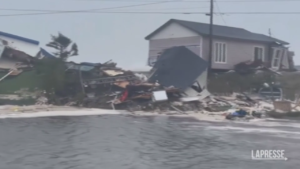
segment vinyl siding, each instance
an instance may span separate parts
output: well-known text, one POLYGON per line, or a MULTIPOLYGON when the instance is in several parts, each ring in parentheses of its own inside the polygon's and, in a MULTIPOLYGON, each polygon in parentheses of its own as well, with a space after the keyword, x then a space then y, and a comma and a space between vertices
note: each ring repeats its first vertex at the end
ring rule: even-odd
MULTIPOLYGON (((268 44, 243 41, 238 40, 226 39, 214 38, 213 43, 214 44, 217 42, 220 42, 225 43, 227 48, 226 51, 227 58, 226 59, 226 63, 215 63, 215 59, 214 52, 213 53, 212 64, 212 68, 215 69, 233 69, 236 64, 246 61, 253 60, 254 58, 254 47, 264 47, 264 51, 265 61, 269 60, 268 59, 268 52, 269 48, 268 44)), ((208 59, 209 53, 209 40, 207 37, 203 38, 203 58, 208 59)), ((214 50, 214 45, 213 46, 213 52, 214 50)))

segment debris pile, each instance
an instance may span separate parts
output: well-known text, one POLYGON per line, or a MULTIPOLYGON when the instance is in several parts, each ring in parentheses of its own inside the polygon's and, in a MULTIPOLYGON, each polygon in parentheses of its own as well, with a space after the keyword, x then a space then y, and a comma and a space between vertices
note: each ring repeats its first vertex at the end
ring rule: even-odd
MULTIPOLYGON (((273 109, 272 101, 267 102, 260 97, 255 98, 246 94, 235 94, 231 96, 213 96, 207 89, 207 73, 208 63, 196 54, 183 46, 168 48, 159 56, 152 69, 148 77, 129 71, 119 68, 116 63, 110 61, 103 63, 82 63, 66 62, 66 74, 75 77, 77 81, 75 85, 68 88, 65 93, 59 96, 59 101, 54 102, 49 93, 41 94, 37 101, 37 105, 53 104, 60 105, 110 109, 127 110, 131 112, 142 111, 164 113, 177 113, 182 114, 191 113, 215 114, 222 115, 226 118, 231 120, 236 119, 241 119, 260 118, 267 112, 273 109)), ((236 66, 235 71, 242 74, 259 70, 264 70, 265 67, 259 63, 254 63, 242 63, 236 66)), ((21 59, 29 68, 34 61, 31 57, 21 56, 23 57, 13 59, 21 59)), ((4 57, 20 56, 16 54, 7 54, 4 57)), ((9 50, 4 52, 10 52, 9 50)))
MULTIPOLYGON (((151 71, 148 79, 134 74, 132 71, 127 71, 117 67, 117 64, 111 61, 104 63, 84 63, 78 64, 71 62, 67 63, 67 72, 78 74, 79 79, 83 95, 79 97, 77 96, 71 96, 60 103, 63 105, 73 105, 83 107, 100 108, 126 110, 131 112, 140 111, 163 113, 168 113, 172 112, 181 114, 188 113, 218 114, 223 116, 228 119, 240 119, 245 117, 260 118, 266 112, 272 110, 272 102, 266 102, 264 98, 260 97, 255 98, 246 94, 235 94, 231 96, 213 96, 207 89, 207 62, 185 47, 175 47, 165 50, 158 58, 151 71)), ((43 98, 39 100, 39 104, 44 104, 47 99, 43 98)))
POLYGON ((121 103, 127 103, 126 105, 130 111, 135 110, 149 110, 161 112, 171 110, 182 112, 186 110, 195 110, 195 107, 199 107, 199 100, 209 95, 209 92, 205 89, 206 85, 207 67, 207 62, 185 47, 182 46, 178 47, 174 47, 166 50, 161 54, 151 70, 151 75, 147 82, 132 84, 127 85, 125 90, 120 98, 117 99, 112 103, 122 105, 121 103), (184 109, 177 108, 175 102, 181 102, 181 105, 184 109))
MULTIPOLYGON (((152 69, 151 76, 147 79, 130 71, 127 71, 117 67, 115 62, 109 61, 103 64, 99 63, 83 63, 77 64, 73 62, 66 63, 67 69, 67 73, 75 75, 76 73, 83 95, 79 96, 72 95, 75 91, 71 93, 68 97, 61 98, 60 105, 73 105, 85 107, 122 109, 127 109, 131 111, 144 110, 158 110, 156 109, 167 110, 170 108, 176 109, 173 104, 174 101, 186 103, 184 102, 191 102, 198 101, 210 95, 206 88, 207 62, 195 54, 185 47, 175 47, 167 50, 162 54, 152 69), (182 55, 185 55, 184 60, 182 55), (169 107, 165 105, 170 105, 169 107)), ((73 88, 74 91, 79 88, 73 88)))
POLYGON ((243 93, 237 94, 239 93, 235 93, 231 96, 211 96, 201 101, 205 105, 204 108, 208 114, 209 112, 214 113, 215 113, 224 115, 226 119, 231 120, 247 120, 255 118, 261 118, 267 112, 273 109, 273 106, 271 101, 266 101, 266 99, 260 96, 250 97, 247 94, 243 93))

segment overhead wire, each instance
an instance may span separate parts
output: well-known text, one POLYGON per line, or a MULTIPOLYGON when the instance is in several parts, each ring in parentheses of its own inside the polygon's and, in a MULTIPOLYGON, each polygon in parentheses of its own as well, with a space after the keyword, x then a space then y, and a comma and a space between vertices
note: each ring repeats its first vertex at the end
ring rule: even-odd
POLYGON ((30 9, 14 9, 0 8, 0 10, 13 11, 31 11, 42 12, 46 12, 44 13, 32 13, 16 14, 0 15, 1 16, 12 16, 25 15, 29 15, 50 14, 67 13, 87 12, 99 11, 99 10, 103 11, 101 10, 119 9, 128 8, 134 7, 147 6, 151 5, 167 3, 171 2, 175 2, 179 0, 174 0, 172 1, 162 1, 151 3, 136 4, 132 5, 120 6, 113 7, 101 8, 92 9, 82 10, 69 10, 71 11, 63 10, 48 10, 30 9))
MULTIPOLYGON (((218 4, 217 0, 214 0, 215 5, 216 4, 217 9, 221 14, 221 11, 218 4)), ((220 16, 225 25, 227 25, 227 24, 222 14, 220 16)))
MULTIPOLYGON (((228 2, 236 2, 240 3, 247 2, 300 2, 300 0, 223 0, 218 2, 221 2, 219 3, 228 2)), ((135 0, 137 1, 131 0, 74 0, 72 1, 77 1, 94 2, 125 2, 159 2, 161 1, 145 0, 135 0)), ((206 0, 185 0, 181 1, 176 1, 179 2, 188 2, 203 3, 207 3, 210 1, 206 0)))
MULTIPOLYGON (((186 2, 188 1, 180 0, 166 0, 162 1, 152 1, 151 3, 135 4, 131 5, 119 6, 103 8, 92 9, 78 10, 52 10, 30 9, 16 9, 0 8, 0 10, 7 11, 18 11, 37 12, 35 13, 24 13, 10 14, 6 14, 0 15, 0 17, 11 16, 25 16, 32 15, 30 16, 39 15, 48 15, 57 14, 78 13, 92 13, 97 14, 95 13, 102 14, 118 14, 116 13, 123 14, 181 14, 185 15, 189 14, 206 14, 209 12, 203 12, 181 11, 168 12, 160 11, 112 11, 110 10, 121 9, 130 8, 134 7, 138 7, 154 5, 173 2, 186 2)), ((219 11, 220 12, 216 12, 213 14, 220 15, 225 24, 226 22, 222 15, 226 15, 224 14, 231 15, 258 15, 276 14, 287 15, 300 14, 300 12, 221 12, 217 2, 216 1, 215 2, 216 4, 219 11)), ((230 0, 219 1, 218 2, 230 2, 228 1, 230 0)), ((251 0, 253 3, 254 1, 258 2, 258 0, 251 0)), ((279 1, 277 0, 267 0, 270 1, 279 1)), ((283 0, 285 1, 289 1, 290 0, 283 0)), ((154 10, 159 10, 158 8, 154 10)), ((237 1, 239 0, 235 0, 233 1, 237 1)), ((260 0, 260 2, 262 1, 264 0, 260 0)), ((148 9, 144 9, 142 10, 146 10, 148 9)), ((234 0, 229 1, 231 2, 234 0)), ((296 0, 299 1, 300 3, 300 0, 296 0)), ((246 1, 248 0, 243 0, 246 1)), ((183 9, 185 8, 180 8, 183 9)), ((162 10, 164 9, 159 9, 162 10)))
MULTIPOLYGON (((86 12, 95 11, 100 11, 105 9, 109 9, 107 8, 102 8, 82 10, 69 10, 71 11, 65 10, 50 10, 46 9, 48 10, 34 9, 24 9, 8 8, 0 8, 0 11, 19 11, 36 12, 78 12, 83 11, 81 12, 88 11, 86 12)), ((207 6, 203 7, 195 7, 179 8, 153 8, 147 9, 149 8, 143 9, 145 8, 139 9, 134 9, 135 10, 167 10, 184 9, 193 9, 210 8, 207 6)), ((111 9, 121 9, 119 8, 108 8, 111 9)), ((129 9, 129 10, 133 10, 133 9, 129 9)), ((124 12, 126 12, 125 10, 124 12)))
MULTIPOLYGON (((114 11, 89 11, 83 10, 85 11, 66 11, 54 12, 44 13, 46 12, 40 13, 28 13, 12 14, 8 14, 0 15, 0 17, 17 16, 25 16, 34 15, 32 16, 39 15, 46 15, 59 14, 78 13, 84 13, 103 14, 181 14, 183 15, 208 14, 208 12, 165 12, 159 12, 155 11, 151 12, 132 12, 126 11, 122 12, 114 11)), ((282 15, 299 15, 300 13, 300 12, 225 12, 221 13, 215 13, 213 14, 230 15, 273 15, 279 14, 282 15)))

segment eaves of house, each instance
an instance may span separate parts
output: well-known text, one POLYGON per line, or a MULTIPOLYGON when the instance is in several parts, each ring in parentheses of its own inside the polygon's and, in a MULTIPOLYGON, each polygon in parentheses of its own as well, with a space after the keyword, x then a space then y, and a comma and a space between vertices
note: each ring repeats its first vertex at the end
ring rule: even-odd
POLYGON ((0 31, 0 36, 8 37, 9 38, 14 39, 25 42, 30 43, 34 45, 39 45, 39 41, 34 40, 27 38, 16 35, 11 34, 3 32, 0 31))
POLYGON ((6 45, 16 50, 22 51, 23 52, 31 56, 35 57, 38 53, 40 50, 39 43, 40 42, 35 40, 23 37, 16 35, 11 34, 3 32, 0 31, 0 39, 6 42, 7 43, 6 45))
POLYGON ((49 57, 53 57, 55 56, 44 49, 39 47, 40 42, 39 41, 27 38, 12 34, 0 31, 0 40, 4 40, 8 43, 7 45, 12 48, 25 53, 33 57, 37 56, 37 55, 40 51, 43 55, 44 56, 49 57), (18 40, 16 41, 11 41, 13 40, 18 40), (22 42, 23 43, 18 43, 18 42, 22 42))
MULTIPOLYGON (((259 42, 272 43, 278 43, 284 45, 288 45, 289 43, 284 41, 261 34, 251 32, 245 29, 241 28, 217 25, 213 25, 213 36, 223 38, 228 38, 240 40, 255 41, 259 42)), ((163 25, 147 36, 145 38, 146 40, 150 40, 154 35, 162 30, 172 23, 176 23, 202 36, 208 36, 209 34, 209 24, 196 22, 180 20, 175 19, 171 19, 163 25)))

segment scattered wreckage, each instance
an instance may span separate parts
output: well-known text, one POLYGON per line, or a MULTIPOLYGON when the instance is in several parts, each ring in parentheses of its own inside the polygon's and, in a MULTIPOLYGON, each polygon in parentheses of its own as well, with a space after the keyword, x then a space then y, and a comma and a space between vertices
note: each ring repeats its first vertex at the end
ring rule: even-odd
MULTIPOLYGON (((266 113, 273 110, 272 99, 267 99, 260 97, 254 99, 246 94, 235 94, 232 96, 213 96, 207 89, 207 75, 208 63, 190 50, 183 46, 168 48, 159 56, 148 77, 129 71, 118 68, 116 63, 110 61, 103 63, 82 63, 66 62, 66 74, 76 74, 78 78, 79 83, 83 96, 79 97, 72 95, 61 98, 59 105, 77 106, 84 107, 114 109, 123 110, 125 109, 132 112, 136 111, 159 112, 161 113, 174 112, 181 114, 191 112, 223 115, 225 119, 233 120, 259 118, 263 117, 266 113)), ((242 63, 237 65, 235 71, 241 74, 251 72, 254 70, 261 70, 258 63, 242 63), (249 68, 245 69, 246 65, 249 68)), ((51 103, 49 98, 43 96, 37 100, 37 104, 41 105, 51 103)), ((28 60, 22 60, 29 68, 32 62, 31 56, 28 60)), ((72 88, 70 93, 75 94, 78 88, 72 88)), ((264 90, 260 93, 265 93, 268 91, 264 90)))
POLYGON ((132 72, 123 70, 117 67, 116 64, 110 61, 102 64, 80 63, 82 64, 68 63, 68 71, 80 71, 82 88, 85 96, 82 102, 70 98, 67 105, 74 105, 86 107, 102 108, 123 110, 125 109, 132 112, 137 111, 141 111, 166 113, 171 111, 176 112, 181 114, 189 112, 206 113, 220 113, 224 114, 224 118, 231 119, 242 118, 249 115, 258 118, 262 116, 262 113, 272 109, 264 108, 259 108, 259 102, 250 98, 247 94, 235 95, 234 97, 214 96, 209 93, 207 89, 207 62, 186 48, 184 47, 175 47, 167 50, 162 53, 153 67, 147 80, 136 75, 132 72), (233 108, 236 108, 232 113, 227 112, 233 108))
POLYGON ((0 46, 0 72, 4 72, 6 73, 2 78, 1 76, 0 81, 4 80, 6 77, 11 76, 16 76, 23 72, 24 71, 31 69, 32 69, 35 58, 34 58, 23 52, 9 47, 0 46))
POLYGON ((145 78, 145 76, 139 75, 131 71, 127 71, 117 67, 115 62, 110 61, 103 63, 83 63, 77 64, 73 62, 66 63, 66 73, 77 74, 79 79, 83 95, 82 100, 73 95, 68 97, 61 98, 60 104, 65 105, 73 105, 85 107, 102 108, 125 109, 132 111, 137 111, 141 110, 148 111, 166 111, 172 109, 178 111, 185 111, 188 109, 193 110, 195 106, 200 108, 199 100, 200 100, 210 95, 206 88, 207 70, 207 62, 195 54, 185 47, 175 47, 167 50, 161 55, 151 71, 149 78, 145 78), (178 106, 177 102, 184 105, 194 105, 181 110, 175 106, 178 106), (183 55, 185 56, 183 60, 183 55))

